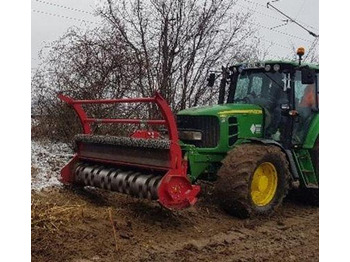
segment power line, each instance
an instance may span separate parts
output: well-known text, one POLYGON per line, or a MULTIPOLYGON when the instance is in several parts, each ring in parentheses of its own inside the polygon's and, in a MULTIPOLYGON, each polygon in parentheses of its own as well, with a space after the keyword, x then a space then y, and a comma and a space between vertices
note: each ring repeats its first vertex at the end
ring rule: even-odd
MULTIPOLYGON (((249 7, 245 6, 241 4, 236 4, 238 5, 249 10, 261 15, 267 17, 277 20, 281 21, 282 19, 279 18, 275 16, 269 15, 265 13, 257 11, 256 9, 252 9, 249 7)), ((262 7, 265 9, 268 6, 262 5, 262 4, 247 0, 240 0, 242 1, 253 4, 257 6, 262 7)), ((305 23, 300 21, 297 22, 301 24, 302 24, 316 30, 318 30, 318 28, 305 23)), ((297 21, 295 17, 294 21, 297 21)), ((298 14, 300 12, 299 10, 298 14)))
POLYGON ((57 7, 62 8, 69 10, 83 13, 87 14, 94 15, 93 13, 79 9, 66 6, 57 4, 55 3, 48 2, 40 0, 35 0, 35 1, 40 3, 49 5, 57 7))
MULTIPOLYGON (((100 24, 98 23, 81 19, 78 18, 65 16, 61 15, 38 10, 33 9, 32 11, 36 13, 39 13, 56 17, 73 20, 81 22, 84 22, 94 24, 100 24)), ((270 28, 263 25, 250 22, 252 24, 261 27, 265 29, 279 33, 293 38, 297 38, 306 42, 312 42, 308 40, 307 40, 291 34, 276 30, 274 30, 270 28)))
POLYGON ((300 27, 306 31, 311 35, 315 37, 319 37, 320 36, 315 33, 311 31, 292 18, 275 7, 269 2, 267 4, 267 8, 271 7, 278 12, 284 16, 290 20, 288 21, 290 21, 296 24, 300 27))
MULTIPOLYGON (((290 37, 299 39, 303 41, 312 43, 312 41, 304 39, 304 38, 280 31, 276 30, 273 29, 275 28, 270 28, 266 26, 260 24, 252 23, 251 21, 251 24, 258 26, 267 30, 273 31, 278 33, 283 34, 290 37)), ((239 4, 236 4, 251 11, 258 14, 268 17, 281 21, 283 21, 283 20, 274 16, 268 15, 264 13, 258 12, 260 11, 255 10, 243 5, 239 4)), ((265 8, 267 7, 263 5, 258 3, 247 0, 241 0, 243 1, 254 4, 258 6, 261 6, 265 8)))
POLYGON ((315 39, 311 45, 307 55, 305 56, 304 60, 306 60, 316 47, 318 45, 319 39, 320 38, 315 38, 315 39))
POLYGON ((269 15, 265 13, 260 12, 254 9, 252 9, 244 5, 238 4, 237 5, 242 7, 248 10, 253 12, 264 16, 267 17, 275 19, 281 21, 281 19, 274 16, 269 15))
POLYGON ((254 25, 265 29, 268 30, 281 34, 288 36, 292 38, 296 38, 303 41, 307 42, 312 43, 313 41, 308 40, 295 35, 294 35, 280 31, 272 29, 268 27, 261 24, 257 24, 252 22, 247 22, 254 25))
POLYGON ((32 9, 33 12, 47 15, 57 17, 66 19, 73 20, 80 22, 84 22, 92 24, 100 24, 95 22, 84 20, 85 19, 80 19, 78 18, 65 16, 57 14, 47 12, 39 10, 32 9))
POLYGON ((253 4, 257 6, 260 6, 265 8, 266 6, 259 3, 255 3, 257 2, 247 0, 243 0, 243 1, 253 4))
POLYGON ((291 50, 291 48, 275 42, 262 38, 260 38, 262 41, 267 42, 274 45, 278 46, 285 49, 291 50))
MULTIPOLYGON (((298 20, 297 19, 305 5, 306 1, 307 0, 304 0, 304 1, 297 13, 294 20, 298 20)), ((316 27, 314 27, 310 25, 303 22, 299 22, 301 21, 298 22, 313 29, 318 30, 320 30, 316 27)))
MULTIPOLYGON (((94 24, 98 24, 98 23, 81 19, 78 18, 65 16, 53 13, 51 13, 39 10, 32 9, 33 12, 52 16, 56 17, 61 18, 78 21, 79 22, 84 22, 94 24)), ((273 31, 277 33, 283 34, 285 35, 293 38, 297 38, 306 42, 315 43, 312 41, 310 41, 291 34, 286 33, 281 31, 274 30, 270 28, 263 25, 250 22, 252 24, 268 30, 273 31)), ((286 49, 290 49, 290 48, 275 42, 269 40, 263 39, 262 40, 264 41, 272 44, 286 49)), ((271 16, 258 12, 255 10, 249 9, 260 14, 271 17, 272 18, 280 20, 278 18, 271 16)), ((35 0, 38 2, 50 4, 52 3, 50 3, 39 0, 35 0)), ((252 3, 254 3, 253 2, 246 0, 242 0, 244 1, 252 3)), ((59 5, 53 4, 51 5, 57 6, 59 5)), ((253 4, 256 4, 262 6, 262 5, 255 3, 253 4)), ((66 7, 66 9, 71 9, 67 7, 66 7)), ((93 13, 85 12, 87 13, 91 14, 93 13)), ((244 7, 248 9, 250 8, 246 7, 244 7)), ((79 11, 86 12, 81 10, 79 11)), ((245 6, 239 5, 243 7, 245 6)), ((64 6, 59 6, 61 7, 63 7, 64 6)))
MULTIPOLYGON (((268 40, 264 38, 260 38, 262 41, 267 42, 274 45, 278 46, 285 49, 292 50, 292 48, 270 40, 268 40)), ((313 41, 312 42, 310 46, 310 50, 309 48, 308 54, 315 49, 318 43, 319 38, 317 38, 313 41)), ((306 58, 308 56, 307 54, 306 58)))

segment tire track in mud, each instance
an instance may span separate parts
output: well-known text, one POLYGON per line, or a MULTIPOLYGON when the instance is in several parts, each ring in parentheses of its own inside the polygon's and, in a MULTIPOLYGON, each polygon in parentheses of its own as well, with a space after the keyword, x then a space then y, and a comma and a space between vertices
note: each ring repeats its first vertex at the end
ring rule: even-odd
POLYGON ((57 234, 51 234, 45 229, 32 229, 32 249, 33 261, 73 261, 77 262, 98 261, 229 261, 318 261, 318 224, 318 209, 298 204, 288 201, 271 217, 258 218, 242 220, 228 216, 205 198, 200 199, 197 205, 185 210, 173 212, 159 207, 156 203, 135 199, 127 196, 101 191, 95 191, 80 195, 75 192, 61 189, 32 195, 32 197, 39 207, 44 206, 39 212, 48 212, 45 206, 65 209, 68 201, 69 205, 84 206, 84 211, 76 210, 69 220, 59 222, 57 234), (119 251, 116 251, 111 225, 106 212, 109 208, 113 208, 113 218, 117 227, 119 251), (84 213, 81 219, 80 212, 84 213))
POLYGON ((318 223, 314 223, 318 218, 318 214, 312 213, 294 217, 283 220, 279 219, 274 221, 269 221, 250 228, 233 227, 225 232, 220 232, 208 238, 203 238, 187 241, 181 245, 162 247, 163 251, 151 253, 146 261, 163 261, 167 260, 178 261, 195 261, 199 260, 204 261, 301 261, 318 261, 318 223), (310 243, 310 235, 313 239, 310 243))

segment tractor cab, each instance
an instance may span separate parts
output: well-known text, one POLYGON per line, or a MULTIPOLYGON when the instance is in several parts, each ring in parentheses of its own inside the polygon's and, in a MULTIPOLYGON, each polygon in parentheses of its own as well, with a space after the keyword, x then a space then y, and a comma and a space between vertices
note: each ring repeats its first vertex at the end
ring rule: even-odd
POLYGON ((219 104, 236 104, 257 105, 261 107, 264 115, 263 128, 263 137, 266 139, 272 139, 278 141, 288 148, 292 146, 299 145, 304 142, 311 124, 318 111, 318 66, 305 64, 300 66, 297 62, 273 61, 268 61, 261 63, 238 64, 230 67, 222 74, 227 81, 221 81, 219 99, 219 104), (229 83, 228 88, 225 83, 229 83))

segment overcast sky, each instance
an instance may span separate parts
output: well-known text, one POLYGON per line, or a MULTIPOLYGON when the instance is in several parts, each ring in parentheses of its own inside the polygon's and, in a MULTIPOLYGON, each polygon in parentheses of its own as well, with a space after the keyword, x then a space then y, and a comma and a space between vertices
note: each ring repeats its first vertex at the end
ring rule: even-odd
MULTIPOLYGON (((46 45, 62 36, 69 27, 74 26, 85 28, 98 26, 100 19, 92 14, 101 0, 32 0, 32 22, 31 26, 32 30, 31 42, 32 46, 32 70, 35 70, 40 62, 38 56, 39 51, 46 45)), ((268 1, 260 0, 237 0, 237 8, 245 11, 249 11, 253 13, 253 23, 259 26, 259 31, 258 33, 266 47, 271 45, 269 52, 269 58, 273 58, 284 57, 291 54, 292 46, 304 46, 307 52, 315 38, 298 26, 292 23, 282 26, 285 23, 281 20, 287 19, 273 9, 265 7, 268 1)), ((294 19, 302 23, 306 28, 318 34, 319 16, 319 0, 280 0, 276 2, 270 0, 273 5, 294 19)))

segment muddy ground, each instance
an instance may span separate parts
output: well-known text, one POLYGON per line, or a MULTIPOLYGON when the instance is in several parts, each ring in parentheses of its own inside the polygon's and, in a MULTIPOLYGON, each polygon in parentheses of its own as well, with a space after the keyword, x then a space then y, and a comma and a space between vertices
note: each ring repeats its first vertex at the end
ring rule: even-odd
POLYGON ((75 190, 68 188, 54 188, 32 193, 32 261, 72 261, 76 262, 99 261, 318 261, 319 255, 319 221, 318 208, 312 207, 287 199, 282 207, 272 217, 242 220, 228 216, 212 203, 210 195, 210 186, 206 186, 204 194, 195 206, 185 210, 172 212, 161 207, 155 202, 136 199, 129 196, 93 189, 75 190))

